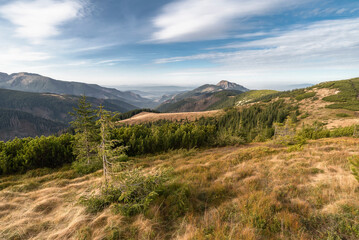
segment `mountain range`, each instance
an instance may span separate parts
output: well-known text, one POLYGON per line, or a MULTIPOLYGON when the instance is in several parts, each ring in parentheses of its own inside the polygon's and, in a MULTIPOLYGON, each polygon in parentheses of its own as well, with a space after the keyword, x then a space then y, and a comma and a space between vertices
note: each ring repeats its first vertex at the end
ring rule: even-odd
MULTIPOLYGON (((68 113, 72 111, 78 104, 79 96, 67 95, 62 95, 50 93, 36 93, 26 92, 4 89, 0 89, 0 140, 7 140, 16 137, 32 137, 40 135, 47 135, 55 133, 68 127, 72 118, 68 113)), ((112 99, 100 99, 89 97, 87 97, 87 101, 95 107, 102 105, 108 110, 113 111, 125 112, 138 108, 120 100, 112 99)))
MULTIPOLYGON (((129 106, 124 109, 143 108, 150 108, 165 112, 174 111, 197 111, 211 109, 213 105, 225 100, 229 97, 248 91, 248 89, 238 84, 224 80, 215 85, 210 84, 206 84, 192 90, 188 90, 188 87, 158 86, 142 86, 136 90, 128 91, 130 90, 123 91, 113 88, 100 86, 96 84, 90 84, 77 82, 56 80, 52 78, 33 73, 22 72, 18 73, 8 74, 0 72, 0 88, 27 92, 40 93, 46 93, 77 96, 85 95, 89 97, 100 99, 105 99, 113 101, 121 101, 123 106, 126 102, 129 106)), ((116 111, 121 111, 121 108, 116 111)))
POLYGON ((50 93, 71 95, 78 96, 84 95, 100 99, 113 99, 122 101, 140 108, 150 107, 154 107, 155 105, 151 99, 144 98, 137 94, 129 91, 120 91, 114 88, 108 88, 100 86, 96 84, 90 84, 57 80, 37 74, 22 72, 20 73, 14 73, 9 75, 5 73, 0 73, 0 88, 30 92, 43 93, 50 93))
MULTIPOLYGON (((225 104, 235 97, 249 90, 241 85, 223 80, 216 85, 206 84, 187 92, 185 88, 177 88, 173 87, 161 88, 152 87, 147 89, 153 91, 152 97, 148 98, 141 96, 144 92, 121 91, 114 88, 103 87, 95 84, 90 84, 57 80, 37 74, 21 72, 12 74, 0 73, 0 140, 7 140, 17 137, 30 137, 53 134, 63 130, 67 128, 72 120, 68 113, 72 111, 76 106, 81 95, 86 95, 88 100, 94 107, 102 105, 108 110, 122 113, 141 108, 150 108, 165 112, 184 112, 209 110, 221 108, 225 104)), ((151 96, 150 92, 147 92, 147 96, 151 96)))

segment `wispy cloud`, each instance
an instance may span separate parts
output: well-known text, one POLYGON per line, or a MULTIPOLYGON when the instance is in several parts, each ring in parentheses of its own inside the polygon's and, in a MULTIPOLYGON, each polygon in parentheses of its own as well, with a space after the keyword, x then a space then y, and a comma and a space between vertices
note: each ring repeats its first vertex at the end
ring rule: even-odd
MULTIPOLYGON (((155 42, 173 42, 218 39, 226 37, 228 31, 235 27, 234 22, 236 19, 243 20, 250 17, 270 14, 277 11, 283 11, 289 7, 297 6, 299 1, 292 0, 209 0, 179 0, 166 5, 163 9, 160 15, 153 20, 154 25, 158 30, 153 33, 151 40, 155 42)), ((302 4, 310 0, 302 0, 301 3, 302 4)))
POLYGON ((30 62, 47 60, 51 58, 52 57, 48 54, 43 52, 36 51, 30 50, 32 49, 15 48, 11 48, 7 50, 3 50, 0 56, 0 63, 4 64, 8 64, 14 62, 30 62))
POLYGON ((99 61, 94 64, 99 65, 107 65, 112 66, 117 64, 121 62, 133 61, 132 60, 134 59, 130 58, 118 58, 116 59, 111 59, 99 61))
POLYGON ((15 30, 18 37, 24 38, 29 40, 33 43, 40 43, 45 39, 60 34, 59 26, 80 16, 81 9, 83 9, 83 2, 75 0, 64 0, 60 1, 54 0, 37 0, 29 1, 19 0, 0 7, 0 17, 1 17, 9 21, 16 26, 15 30))
POLYGON ((350 19, 323 21, 311 24, 307 26, 296 26, 294 30, 284 31, 273 37, 269 37, 259 40, 245 42, 223 46, 218 48, 216 52, 212 52, 188 56, 183 56, 159 59, 155 60, 156 64, 195 60, 207 60, 238 68, 259 67, 300 67, 325 66, 323 65, 337 66, 351 64, 357 64, 359 56, 359 18, 350 19), (218 50, 225 48, 226 52, 218 52, 218 50), (228 52, 231 48, 233 50, 228 52))

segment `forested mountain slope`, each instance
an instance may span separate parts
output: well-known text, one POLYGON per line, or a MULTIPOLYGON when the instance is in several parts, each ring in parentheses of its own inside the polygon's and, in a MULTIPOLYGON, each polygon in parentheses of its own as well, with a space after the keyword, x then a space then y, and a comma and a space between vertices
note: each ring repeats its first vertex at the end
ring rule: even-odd
POLYGON ((57 122, 44 118, 26 112, 10 109, 4 109, 0 108, 0 140, 4 140, 4 141, 12 139, 16 137, 20 138, 27 137, 32 137, 57 133, 63 130, 68 127, 68 124, 61 122, 57 122))
POLYGON ((3 73, 0 74, 0 88, 30 92, 45 93, 51 93, 71 95, 79 96, 84 95, 91 97, 102 99, 113 99, 118 100, 140 107, 154 107, 153 103, 149 99, 143 98, 139 95, 128 91, 123 92, 116 89, 103 87, 96 84, 89 84, 77 82, 63 81, 57 80, 37 74, 21 72, 23 73, 15 73, 10 75, 3 73))
MULTIPOLYGON (((6 140, 16 137, 14 136, 23 137, 41 135, 47 135, 55 133, 64 128, 67 127, 72 118, 69 114, 77 104, 80 97, 76 96, 54 94, 42 93, 34 93, 10 90, 4 89, 0 89, 0 107, 1 115, 0 122, 1 140, 6 140)), ((112 111, 125 112, 135 109, 136 107, 120 100, 110 99, 98 99, 90 97, 86 99, 95 107, 101 104, 108 110, 112 111)))

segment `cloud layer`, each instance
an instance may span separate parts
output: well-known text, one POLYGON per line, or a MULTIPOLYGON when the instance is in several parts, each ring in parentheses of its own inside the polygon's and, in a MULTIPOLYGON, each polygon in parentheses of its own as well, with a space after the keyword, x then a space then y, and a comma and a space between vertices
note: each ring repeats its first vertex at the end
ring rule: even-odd
POLYGON ((80 11, 84 6, 79 1, 73 0, 65 0, 61 1, 49 0, 35 0, 33 1, 15 1, 1 7, 0 10, 0 16, 9 21, 16 26, 16 34, 18 37, 25 38, 34 43, 41 43, 44 39, 58 35, 60 32, 58 28, 62 24, 66 23, 68 21, 79 17, 80 11))
MULTIPOLYGON (((152 34, 152 41, 159 42, 174 42, 219 39, 226 37, 228 31, 241 26, 234 27, 234 21, 238 19, 240 20, 245 18, 270 14, 279 11, 283 11, 292 6, 297 5, 299 1, 291 0, 209 0, 179 0, 165 6, 160 15, 153 19, 153 24, 157 30, 152 34)), ((301 4, 308 1, 309 0, 302 0, 301 4)))
POLYGON ((207 60, 223 64, 229 66, 236 66, 237 68, 260 67, 309 67, 329 65, 341 66, 341 65, 357 63, 359 56, 359 18, 349 19, 323 21, 310 24, 306 26, 295 26, 294 30, 284 31, 273 37, 264 38, 260 40, 231 44, 220 47, 215 51, 203 54, 157 59, 155 62, 159 64, 166 63, 195 60, 207 60), (218 51, 221 49, 226 49, 226 51, 218 51))

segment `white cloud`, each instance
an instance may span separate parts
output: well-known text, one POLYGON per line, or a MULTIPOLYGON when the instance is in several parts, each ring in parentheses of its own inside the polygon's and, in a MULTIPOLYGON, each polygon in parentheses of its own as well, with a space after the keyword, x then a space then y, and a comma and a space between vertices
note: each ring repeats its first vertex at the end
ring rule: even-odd
POLYGON ((134 60, 131 58, 119 58, 115 59, 103 60, 95 63, 96 65, 100 65, 102 64, 111 66, 115 65, 120 62, 125 62, 134 60))
POLYGON ((15 30, 18 37, 29 39, 33 43, 40 43, 45 39, 60 34, 59 26, 70 20, 72 20, 80 16, 80 12, 83 6, 78 0, 64 0, 60 1, 52 0, 39 0, 27 1, 19 0, 0 7, 0 17, 6 19, 16 26, 15 30))
POLYGON ((221 47, 228 50, 225 52, 213 52, 189 56, 182 56, 169 58, 157 59, 154 63, 165 63, 195 60, 207 60, 222 64, 226 66, 231 66, 238 69, 259 68, 285 68, 290 67, 296 69, 306 67, 306 68, 332 66, 335 67, 353 65, 358 65, 359 53, 359 18, 348 19, 324 21, 311 24, 307 26, 296 26, 293 30, 281 32, 276 37, 268 37, 263 39, 241 43, 228 45, 221 47), (234 51, 227 51, 232 48, 234 51))
POLYGON ((0 63, 5 64, 7 64, 15 62, 30 62, 47 60, 51 58, 52 57, 48 54, 43 52, 33 51, 28 49, 18 48, 11 48, 7 50, 3 49, 1 54, 0 57, 0 63))
MULTIPOLYGON (((269 14, 277 11, 281 11, 299 4, 297 0, 178 0, 165 6, 160 15, 153 20, 153 24, 158 30, 153 33, 151 40, 157 42, 172 42, 217 39, 226 37, 226 33, 234 27, 234 20, 238 19, 243 20, 250 17, 269 14)), ((302 0, 301 3, 302 4, 311 0, 302 0)))

